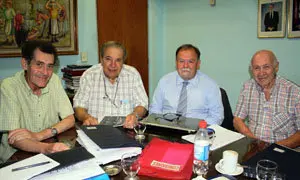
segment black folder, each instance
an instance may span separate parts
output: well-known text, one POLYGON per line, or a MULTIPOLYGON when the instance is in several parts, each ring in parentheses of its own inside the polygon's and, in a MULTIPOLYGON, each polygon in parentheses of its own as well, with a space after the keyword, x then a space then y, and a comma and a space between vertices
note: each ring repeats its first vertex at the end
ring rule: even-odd
POLYGON ((279 173, 285 174, 287 180, 299 179, 300 175, 300 170, 299 166, 300 160, 300 153, 282 146, 275 144, 271 144, 270 146, 265 149, 261 152, 258 153, 252 157, 247 161, 241 164, 246 165, 252 167, 256 167, 257 162, 262 159, 266 159, 271 160, 277 163, 279 173))
MULTIPOLYGON (((95 157, 87 151, 84 147, 75 147, 75 148, 68 150, 54 153, 50 154, 45 154, 45 155, 59 163, 61 164, 47 171, 42 173, 43 174, 52 171, 67 167, 68 166, 70 166, 79 162, 93 158, 95 157)), ((0 168, 10 165, 18 161, 11 161, 9 162, 8 162, 0 164, 0 168)))
POLYGON ((82 126, 80 127, 90 139, 96 143, 99 147, 104 149, 107 148, 111 148, 130 147, 141 147, 141 145, 136 141, 132 138, 128 136, 125 132, 120 130, 120 129, 107 125, 97 125, 95 126, 82 126))
POLYGON ((48 171, 51 171, 59 169, 75 164, 79 162, 93 158, 94 156, 87 151, 84 147, 75 147, 75 148, 68 150, 54 153, 50 154, 47 154, 45 155, 52 159, 59 163, 61 164, 48 171))

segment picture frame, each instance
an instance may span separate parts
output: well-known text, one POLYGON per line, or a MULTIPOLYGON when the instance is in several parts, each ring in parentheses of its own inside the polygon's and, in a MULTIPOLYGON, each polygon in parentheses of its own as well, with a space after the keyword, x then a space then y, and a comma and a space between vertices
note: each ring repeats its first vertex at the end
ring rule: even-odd
POLYGON ((286 16, 286 0, 259 0, 258 3, 258 30, 257 28, 258 34, 258 38, 281 38, 285 37, 286 16))
POLYGON ((300 0, 291 0, 289 1, 288 12, 288 38, 300 38, 300 0))
POLYGON ((21 56, 21 47, 23 42, 31 40, 37 40, 50 41, 57 49, 58 55, 67 55, 78 54, 77 16, 77 0, 0 0, 0 57, 16 57, 21 56))

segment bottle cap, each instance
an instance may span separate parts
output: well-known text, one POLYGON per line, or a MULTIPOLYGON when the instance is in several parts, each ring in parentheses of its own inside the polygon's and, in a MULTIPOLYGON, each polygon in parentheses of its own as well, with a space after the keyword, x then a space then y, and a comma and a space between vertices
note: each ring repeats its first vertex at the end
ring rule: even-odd
POLYGON ((198 123, 199 128, 206 128, 207 126, 207 122, 204 120, 199 121, 199 125, 198 123))

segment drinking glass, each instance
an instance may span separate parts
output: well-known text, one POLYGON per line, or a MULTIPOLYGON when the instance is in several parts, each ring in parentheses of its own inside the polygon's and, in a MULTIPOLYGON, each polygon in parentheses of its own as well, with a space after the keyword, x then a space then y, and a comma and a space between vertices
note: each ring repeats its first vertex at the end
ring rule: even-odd
POLYGON ((276 175, 278 167, 277 163, 273 161, 265 159, 264 159, 257 162, 256 171, 256 178, 259 180, 272 180, 274 175, 276 175))
POLYGON ((128 175, 125 178, 125 180, 135 180, 140 179, 136 176, 140 168, 140 165, 138 160, 139 154, 135 153, 125 153, 127 154, 123 154, 121 158, 121 165, 125 174, 128 175))
POLYGON ((136 140, 144 140, 145 138, 145 137, 144 133, 146 129, 146 125, 141 123, 137 123, 134 127, 134 130, 136 134, 135 137, 136 140))

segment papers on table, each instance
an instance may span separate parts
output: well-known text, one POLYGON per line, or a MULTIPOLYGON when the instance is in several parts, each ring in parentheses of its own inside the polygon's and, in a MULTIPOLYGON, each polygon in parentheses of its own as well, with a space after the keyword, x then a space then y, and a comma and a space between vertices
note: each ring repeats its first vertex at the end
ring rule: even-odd
POLYGON ((67 167, 52 171, 39 175, 31 179, 34 180, 48 180, 52 179, 54 180, 58 179, 69 180, 79 180, 84 179, 95 176, 105 173, 101 167, 96 163, 96 158, 91 158, 93 159, 86 160, 67 167))
MULTIPOLYGON (((210 148, 211 150, 215 150, 233 142, 234 142, 244 137, 246 137, 245 136, 241 134, 224 128, 218 125, 212 125, 207 128, 211 128, 215 130, 215 136, 216 136, 211 147, 210 148)), ((182 136, 182 139, 186 140, 192 143, 194 143, 194 140, 195 136, 193 133, 192 135, 188 135, 182 136)))
POLYGON ((32 178, 32 177, 47 171, 59 165, 60 164, 50 158, 42 154, 39 154, 34 156, 15 163, 13 164, 0 169, 0 175, 1 179, 7 179, 12 180, 17 179, 19 180, 32 178), (22 170, 20 170, 12 171, 12 170, 18 168, 22 170), (29 167, 29 165, 34 165, 34 167, 29 167), (23 169, 19 168, 21 167, 25 167, 23 169), (41 163, 41 165, 35 165, 38 164, 41 163), (43 163, 43 162, 47 162, 48 163, 43 163))
MULTIPOLYGON (((78 137, 77 140, 79 143, 81 145, 87 149, 90 153, 94 155, 98 164, 105 164, 116 160, 120 160, 122 155, 126 153, 136 153, 140 154, 141 152, 141 148, 139 147, 132 147, 120 148, 116 148, 102 149, 95 143, 81 130, 77 130, 78 137)), ((98 135, 101 136, 101 134, 98 135)))

